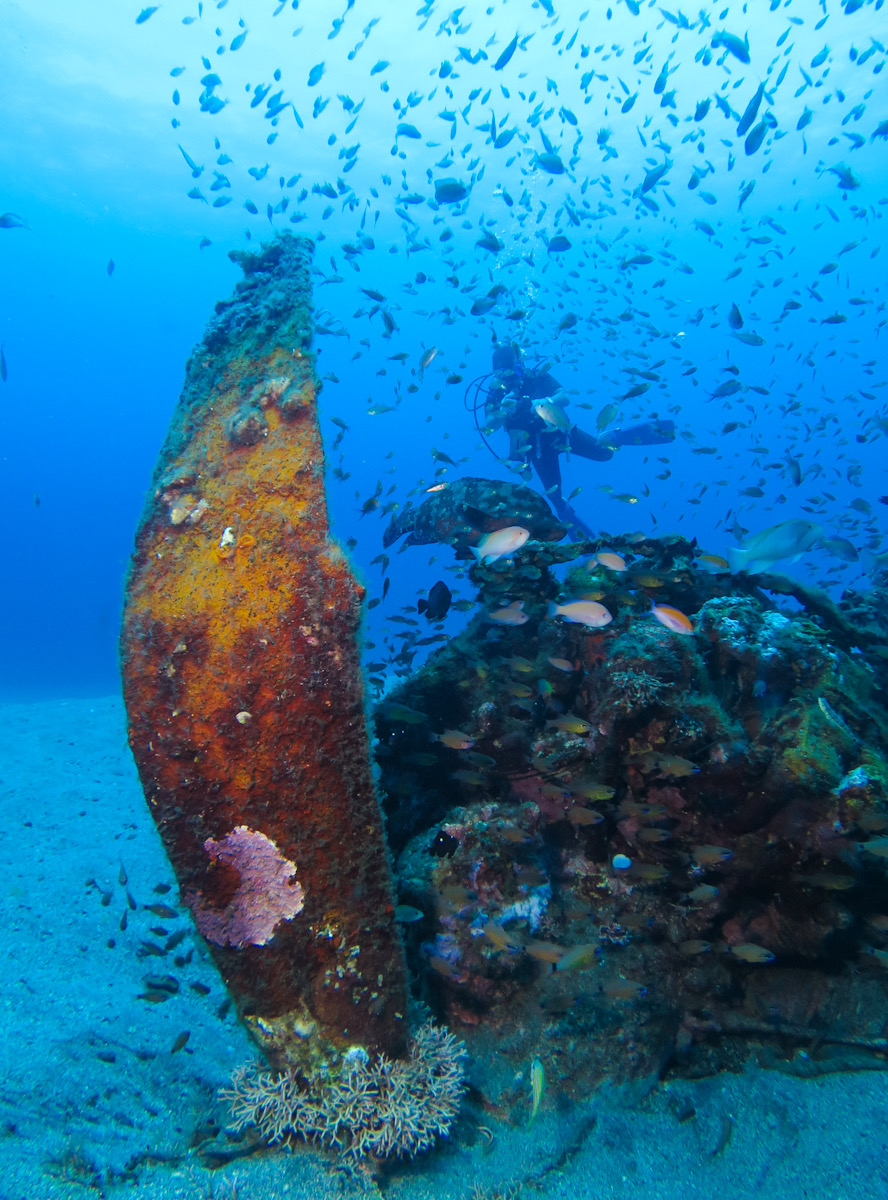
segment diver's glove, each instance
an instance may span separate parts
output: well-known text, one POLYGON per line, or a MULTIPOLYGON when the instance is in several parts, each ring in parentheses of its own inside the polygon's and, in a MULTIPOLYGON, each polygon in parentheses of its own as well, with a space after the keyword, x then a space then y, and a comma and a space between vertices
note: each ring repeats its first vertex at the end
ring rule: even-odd
POLYGON ((671 420, 655 420, 628 428, 607 433, 601 439, 603 444, 616 448, 629 445, 656 445, 672 442, 675 438, 675 423, 671 420))

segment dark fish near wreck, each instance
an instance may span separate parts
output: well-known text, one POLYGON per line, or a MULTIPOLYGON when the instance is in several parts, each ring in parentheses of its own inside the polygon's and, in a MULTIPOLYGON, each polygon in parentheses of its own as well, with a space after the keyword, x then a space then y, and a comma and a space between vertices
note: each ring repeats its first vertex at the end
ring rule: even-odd
POLYGON ((441 620, 447 615, 452 601, 452 593, 445 583, 439 580, 431 588, 427 599, 420 598, 417 603, 417 608, 420 613, 424 613, 427 619, 431 621, 441 620))
POLYGON ((465 550, 479 542, 484 535, 510 526, 519 525, 529 530, 532 539, 538 541, 559 541, 565 536, 566 527, 557 520, 542 497, 526 486, 472 477, 450 482, 431 494, 419 505, 408 504, 403 511, 395 515, 383 535, 383 546, 388 547, 407 533, 406 545, 444 543, 465 550))

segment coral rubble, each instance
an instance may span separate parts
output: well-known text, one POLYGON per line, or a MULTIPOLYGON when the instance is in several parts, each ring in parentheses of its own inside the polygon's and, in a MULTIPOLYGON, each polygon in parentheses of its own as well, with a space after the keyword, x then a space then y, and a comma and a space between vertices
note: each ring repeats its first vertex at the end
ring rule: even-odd
POLYGON ((392 900, 390 866, 370 764, 357 634, 363 595, 341 550, 329 537, 311 341, 310 242, 285 233, 255 254, 231 254, 245 272, 231 299, 221 303, 187 366, 186 381, 156 468, 151 493, 139 526, 126 597, 121 653, 130 740, 146 796, 184 895, 244 1018, 273 1062, 280 1067, 323 1063, 355 1045, 397 1056, 407 1041, 405 971, 392 900))

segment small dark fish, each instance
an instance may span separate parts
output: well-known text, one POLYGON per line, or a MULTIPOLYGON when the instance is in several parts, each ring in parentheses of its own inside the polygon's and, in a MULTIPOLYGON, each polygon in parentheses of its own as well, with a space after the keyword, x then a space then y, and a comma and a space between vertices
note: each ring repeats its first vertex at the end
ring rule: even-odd
POLYGON ((743 136, 751 128, 759 109, 764 93, 764 84, 761 83, 746 108, 737 127, 737 136, 743 136))
POLYGON ((742 40, 736 36, 725 31, 719 31, 713 37, 711 41, 712 48, 725 48, 740 61, 746 65, 750 63, 748 39, 742 40))
POLYGON ((154 943, 149 941, 141 941, 139 948, 136 952, 136 956, 140 958, 152 956, 159 957, 164 957, 167 952, 165 948, 161 947, 154 943))
POLYGON ((8 378, 8 370, 5 355, 5 350, 4 345, 0 344, 0 379, 4 384, 8 378))
POLYGON ((325 65, 323 61, 313 67, 308 74, 307 86, 311 87, 315 86, 320 82, 325 70, 325 65))
POLYGON ((756 152, 760 147, 770 126, 769 120, 765 117, 750 131, 745 140, 744 145, 745 154, 748 156, 756 152))
POLYGON ((158 917, 164 919, 173 919, 179 916, 178 912, 167 905, 159 903, 144 905, 145 909, 158 917))
POLYGON ((173 975, 149 975, 144 977, 143 981, 146 988, 157 991, 164 991, 170 995, 174 995, 178 993, 180 989, 179 981, 173 975))
POLYGON ((514 54, 518 44, 518 35, 517 33, 500 55, 494 64, 494 70, 502 70, 508 63, 514 54))
POLYGON ((728 322, 732 329, 737 330, 741 329, 743 325, 743 319, 738 307, 735 302, 731 307, 728 317, 728 322))
POLYGON ((620 270, 630 266, 648 265, 654 261, 651 255, 644 253, 640 253, 623 260, 620 270))
POLYGON ((145 22, 158 10, 159 6, 150 6, 152 7, 147 7, 142 10, 137 17, 135 22, 137 25, 145 22))
POLYGON ((552 152, 546 152, 535 156, 535 162, 545 171, 550 174, 563 174, 565 170, 564 165, 558 155, 552 152))
POLYGON ((174 1054, 185 1048, 190 1036, 190 1031, 186 1030, 178 1035, 173 1044, 170 1053, 174 1054))
POLYGON ((750 346, 759 347, 766 344, 765 339, 755 332, 748 332, 742 331, 734 334, 737 339, 745 344, 750 346))
POLYGON ((742 386, 738 379, 732 379, 723 383, 711 394, 710 398, 722 398, 736 393, 741 390, 742 386))
POLYGON ((851 170, 842 164, 835 167, 828 168, 829 172, 837 175, 839 188, 843 190, 855 190, 860 187, 860 181, 856 178, 851 170))
POLYGON ((113 259, 109 259, 106 269, 108 276, 112 276, 115 268, 115 264, 113 259))
POLYGON ((742 190, 738 206, 738 212, 742 209, 743 205, 752 193, 755 186, 755 181, 753 180, 746 185, 742 190))
POLYGON ((435 181, 435 201, 440 204, 446 204, 457 203, 466 197, 468 190, 463 183, 453 178, 445 178, 435 181))
POLYGON ((420 598, 417 603, 417 610, 425 615, 429 621, 436 621, 441 620, 447 615, 452 601, 452 593, 445 583, 439 580, 431 588, 427 599, 420 598))
POLYGON ((667 159, 664 162, 648 172, 642 184, 641 190, 643 194, 648 192, 666 173, 672 165, 671 161, 667 159))
POLYGON ((0 228, 10 229, 13 228, 22 228, 30 230, 31 228, 25 219, 12 212, 7 212, 0 215, 0 228))

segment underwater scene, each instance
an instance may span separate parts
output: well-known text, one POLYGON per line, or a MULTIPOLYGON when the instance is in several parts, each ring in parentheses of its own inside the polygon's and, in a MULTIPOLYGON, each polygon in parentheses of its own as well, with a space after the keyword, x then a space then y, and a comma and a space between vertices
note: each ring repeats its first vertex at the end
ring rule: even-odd
POLYGON ((881 0, 740 0, 682 8, 652 0, 411 0, 171 0, 145 7, 116 0, 5 0, 0 205, 0 414, 7 521, 0 629, 0 802, 3 818, 0 1200, 130 1197, 237 1200, 378 1195, 397 1200, 687 1200, 888 1198, 888 419, 884 221, 888 215, 888 15, 881 0))

